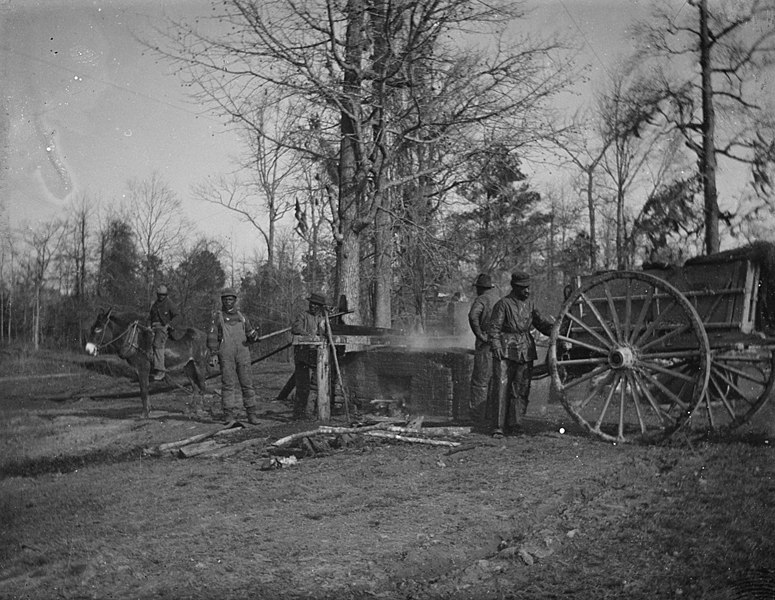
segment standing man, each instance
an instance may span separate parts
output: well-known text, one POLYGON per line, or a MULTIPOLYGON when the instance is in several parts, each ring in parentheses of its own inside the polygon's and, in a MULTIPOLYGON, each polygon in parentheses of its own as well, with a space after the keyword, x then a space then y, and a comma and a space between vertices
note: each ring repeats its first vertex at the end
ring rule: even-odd
MULTIPOLYGON (((315 401, 310 401, 310 390, 311 370, 316 368, 317 362, 317 349, 311 346, 295 345, 294 352, 295 371, 294 375, 296 389, 293 419, 302 419, 315 414, 315 401)), ((299 313, 294 320, 291 329, 291 334, 304 336, 325 335, 325 316, 328 304, 324 296, 314 292, 308 299, 308 307, 307 311, 299 313)))
POLYGON ((164 357, 166 344, 169 333, 173 328, 172 323, 178 316, 178 310, 174 303, 169 299, 167 286, 162 284, 157 289, 157 298, 150 307, 149 321, 154 334, 152 345, 152 377, 154 381, 162 381, 166 375, 165 361, 164 357))
POLYGON ((478 275, 473 285, 476 289, 477 295, 468 313, 468 320, 470 328, 475 336, 475 349, 471 385, 471 392, 469 404, 469 419, 474 422, 489 422, 494 414, 493 405, 489 392, 492 373, 492 359, 490 345, 488 337, 488 328, 493 308, 498 299, 496 294, 490 291, 494 288, 490 275, 483 273, 478 275))
POLYGON ((230 423, 236 420, 239 407, 237 384, 241 389, 242 400, 249 424, 256 424, 260 422, 256 413, 256 400, 252 381, 250 352, 248 347, 249 343, 258 341, 258 331, 250 325, 249 321, 237 308, 237 293, 231 288, 225 288, 221 293, 221 310, 215 313, 208 329, 206 343, 211 354, 216 354, 220 363, 222 382, 222 404, 224 415, 224 423, 230 423))
POLYGON ((520 429, 528 404, 533 362, 537 357, 535 342, 531 332, 532 327, 549 336, 553 322, 544 318, 529 299, 530 295, 530 275, 522 271, 515 271, 511 277, 511 292, 496 303, 493 309, 488 332, 493 356, 493 384, 495 397, 497 401, 497 413, 494 420, 493 437, 501 437, 507 433, 516 433, 520 429))

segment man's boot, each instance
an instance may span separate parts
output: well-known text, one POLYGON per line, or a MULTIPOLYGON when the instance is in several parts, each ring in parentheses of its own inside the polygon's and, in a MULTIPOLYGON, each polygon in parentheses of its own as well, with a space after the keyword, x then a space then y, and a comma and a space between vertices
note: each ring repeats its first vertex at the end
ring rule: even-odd
POLYGON ((234 423, 237 419, 236 413, 232 410, 226 409, 223 414, 223 424, 229 424, 234 423))
POLYGON ((254 408, 249 410, 247 410, 247 417, 248 423, 252 425, 256 425, 260 424, 260 420, 254 408))

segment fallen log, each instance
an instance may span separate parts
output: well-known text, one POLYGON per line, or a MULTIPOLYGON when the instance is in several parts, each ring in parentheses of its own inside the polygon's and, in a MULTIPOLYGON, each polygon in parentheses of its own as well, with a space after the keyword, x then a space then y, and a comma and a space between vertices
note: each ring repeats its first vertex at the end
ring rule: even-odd
POLYGON ((211 437, 221 435, 232 433, 245 428, 241 425, 238 426, 226 427, 225 428, 221 427, 212 431, 199 434, 179 440, 160 444, 153 449, 157 453, 168 451, 199 442, 201 442, 211 437))
POLYGON ((345 427, 321 426, 314 430, 299 432, 286 436, 275 441, 271 445, 275 447, 280 447, 287 446, 298 440, 308 437, 318 435, 347 434, 353 434, 380 429, 384 429, 389 425, 386 423, 376 423, 378 424, 360 427, 345 427))
POLYGON ((460 452, 468 451, 477 448, 477 444, 468 444, 466 445, 449 449, 445 454, 449 456, 454 454, 460 452))
POLYGON ((410 427, 390 426, 385 429, 388 431, 399 433, 405 433, 420 434, 434 436, 453 436, 466 435, 471 433, 471 427, 450 426, 434 427, 422 427, 418 429, 410 427))
POLYGON ((178 453, 181 457, 186 458, 199 455, 208 451, 223 447, 223 444, 213 439, 208 439, 199 443, 186 445, 178 449, 178 453))
POLYGON ((195 435, 181 440, 159 444, 155 449, 159 452, 164 452, 168 450, 172 450, 190 444, 200 442, 215 435, 220 429, 209 432, 195 435))
POLYGON ((374 431, 363 432, 365 436, 376 437, 393 439, 404 442, 440 446, 456 447, 460 445, 460 442, 456 442, 445 440, 432 439, 407 436, 398 433, 387 431, 374 431))

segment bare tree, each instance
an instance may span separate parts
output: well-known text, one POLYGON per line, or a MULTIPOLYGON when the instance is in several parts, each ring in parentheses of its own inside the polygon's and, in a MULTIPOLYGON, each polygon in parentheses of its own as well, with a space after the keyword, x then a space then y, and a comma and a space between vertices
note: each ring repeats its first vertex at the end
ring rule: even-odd
MULTIPOLYGON (((550 59, 557 43, 522 40, 514 44, 506 44, 504 33, 511 19, 520 16, 520 4, 507 0, 482 3, 465 0, 379 0, 374 2, 321 0, 299 4, 290 0, 225 0, 215 8, 219 34, 208 35, 202 28, 180 24, 172 31, 163 52, 178 59, 202 94, 237 121, 251 116, 251 101, 261 98, 265 88, 293 114, 306 116, 289 147, 326 163, 337 159, 330 181, 336 192, 333 225, 337 256, 336 293, 346 295, 355 312, 351 321, 360 322, 362 244, 379 211, 385 207, 385 188, 403 184, 387 176, 396 158, 404 153, 407 144, 443 147, 458 139, 476 140, 485 124, 512 129, 513 136, 522 140, 535 136, 529 115, 565 82, 559 74, 566 64, 550 59)), ((451 167, 449 162, 465 160, 463 155, 446 154, 443 160, 410 175, 414 179, 451 167)))
POLYGON ((641 190, 639 207, 644 205, 648 197, 686 166, 680 155, 680 146, 672 128, 653 126, 642 132, 641 112, 637 108, 637 91, 633 91, 632 64, 623 66, 615 72, 607 90, 597 98, 596 112, 602 139, 607 141, 601 165, 608 180, 603 184, 610 189, 614 201, 615 260, 617 269, 630 268, 633 256, 628 241, 628 224, 633 222, 632 214, 638 210, 634 191, 641 190))
POLYGON ((33 290, 32 323, 31 337, 35 350, 39 350, 41 338, 42 293, 47 279, 49 269, 52 259, 58 252, 63 240, 63 223, 58 220, 51 220, 39 224, 36 228, 25 230, 25 241, 29 251, 27 266, 33 290))
POLYGON ((8 222, 4 220, 0 225, 0 342, 5 338, 9 342, 11 338, 14 292, 15 262, 17 258, 17 242, 8 222))
POLYGON ((775 58, 775 30, 772 26, 773 7, 771 0, 743 0, 736 2, 721 0, 692 0, 676 8, 676 4, 662 3, 647 22, 639 25, 638 31, 642 44, 642 65, 647 71, 641 87, 640 107, 645 118, 653 122, 661 118, 675 127, 683 136, 687 145, 697 155, 703 190, 705 213, 705 253, 718 252, 720 245, 719 218, 729 223, 734 214, 720 211, 717 187, 717 161, 722 158, 750 165, 755 178, 758 168, 775 159, 772 131, 763 137, 759 125, 763 89, 755 83, 757 75, 772 65, 775 58), (657 61, 650 63, 643 58, 653 56, 657 61))
POLYGON ((598 127, 594 126, 592 117, 586 117, 575 115, 573 124, 562 128, 546 137, 549 142, 560 149, 561 153, 580 171, 582 194, 586 200, 587 216, 589 223, 588 237, 584 238, 589 242, 588 254, 589 260, 589 268, 593 271, 597 269, 598 230, 596 213, 598 202, 598 194, 596 190, 596 177, 601 164, 610 146, 614 141, 610 136, 606 136, 598 127))
POLYGON ((191 233, 192 226, 181 210, 182 203, 180 199, 164 180, 157 171, 145 180, 133 179, 128 182, 128 195, 124 208, 129 223, 134 233, 143 264, 143 277, 147 301, 151 299, 155 279, 165 259, 174 251, 179 249, 191 233))
POLYGON ((296 156, 289 147, 289 137, 296 127, 289 119, 297 119, 295 115, 280 111, 276 105, 267 102, 252 105, 251 112, 240 124, 240 130, 248 151, 242 162, 242 174, 197 184, 194 189, 194 195, 201 200, 221 206, 239 215, 241 219, 255 228, 263 238, 266 249, 267 260, 270 265, 275 265, 275 242, 278 224, 293 208, 293 182, 299 175, 299 164, 296 156))

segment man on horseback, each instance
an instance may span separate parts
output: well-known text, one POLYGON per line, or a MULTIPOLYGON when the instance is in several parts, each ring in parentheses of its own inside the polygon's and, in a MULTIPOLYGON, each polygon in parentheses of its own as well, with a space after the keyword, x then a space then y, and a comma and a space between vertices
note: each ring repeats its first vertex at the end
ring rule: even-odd
POLYGON ((250 424, 260 424, 256 411, 256 402, 251 373, 251 359, 248 344, 259 340, 259 332, 251 326, 247 318, 236 308, 237 294, 232 288, 225 288, 221 293, 222 309, 214 314, 207 333, 207 348, 213 355, 217 354, 221 369, 222 387, 222 403, 225 424, 235 421, 238 408, 237 385, 241 388, 243 404, 250 424))
POLYGON ((166 375, 165 361, 164 357, 166 344, 169 333, 173 328, 172 324, 179 314, 176 305, 169 299, 167 286, 162 284, 157 289, 157 298, 150 308, 149 321, 154 334, 152 346, 153 351, 152 356, 152 376, 155 381, 162 381, 166 375))

